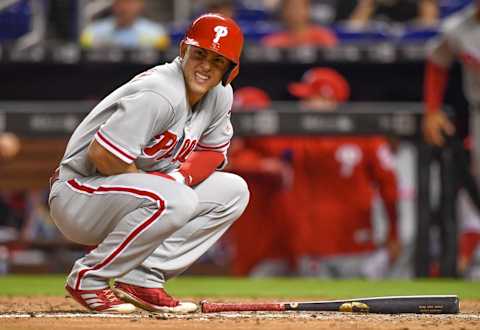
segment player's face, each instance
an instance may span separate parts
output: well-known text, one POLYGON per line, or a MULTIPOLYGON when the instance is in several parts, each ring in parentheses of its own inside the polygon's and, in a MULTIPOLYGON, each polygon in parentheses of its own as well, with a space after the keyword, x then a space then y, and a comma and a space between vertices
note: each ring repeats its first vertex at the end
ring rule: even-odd
POLYGON ((214 52, 193 46, 188 46, 185 50, 183 57, 182 65, 187 89, 189 96, 201 97, 220 82, 223 76, 230 65, 230 61, 224 57, 214 52))

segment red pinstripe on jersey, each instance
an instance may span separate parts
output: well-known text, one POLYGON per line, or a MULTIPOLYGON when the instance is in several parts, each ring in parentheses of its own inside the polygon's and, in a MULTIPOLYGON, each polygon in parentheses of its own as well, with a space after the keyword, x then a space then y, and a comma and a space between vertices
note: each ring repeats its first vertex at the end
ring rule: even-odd
POLYGON ((75 289, 80 291, 80 284, 82 279, 88 272, 100 269, 107 265, 118 255, 125 249, 127 245, 158 219, 165 209, 165 201, 158 195, 152 192, 129 187, 100 186, 96 188, 81 184, 74 179, 67 181, 68 186, 77 191, 89 194, 102 193, 107 193, 111 192, 131 194, 137 197, 143 197, 156 202, 158 206, 158 210, 151 216, 134 229, 115 250, 102 261, 92 267, 80 271, 75 282, 75 289))
POLYGON ((230 143, 230 141, 227 142, 221 145, 215 146, 210 145, 206 145, 199 143, 198 142, 197 147, 204 149, 212 150, 216 150, 221 149, 227 147, 230 143))

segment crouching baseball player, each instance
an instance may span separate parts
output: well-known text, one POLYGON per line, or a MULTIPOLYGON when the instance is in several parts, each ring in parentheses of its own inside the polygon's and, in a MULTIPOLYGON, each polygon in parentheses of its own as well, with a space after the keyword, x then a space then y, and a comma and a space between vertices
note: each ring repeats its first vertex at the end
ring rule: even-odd
POLYGON ((232 90, 230 83, 238 73, 243 40, 242 32, 233 20, 214 14, 206 14, 194 20, 180 44, 180 55, 173 62, 155 67, 137 76, 111 93, 94 108, 74 132, 69 142, 63 159, 51 180, 50 204, 52 217, 58 227, 67 238, 81 244, 97 246, 90 253, 76 261, 67 279, 66 289, 75 300, 90 310, 97 312, 127 313, 135 311, 135 306, 151 312, 194 312, 197 308, 195 303, 180 302, 167 294, 163 287, 166 281, 184 271, 216 241, 243 212, 248 202, 249 194, 245 181, 237 175, 218 171, 226 164, 226 152, 233 134, 230 119, 230 110, 232 103, 232 90), (114 279, 113 289, 109 287, 110 279, 114 279))

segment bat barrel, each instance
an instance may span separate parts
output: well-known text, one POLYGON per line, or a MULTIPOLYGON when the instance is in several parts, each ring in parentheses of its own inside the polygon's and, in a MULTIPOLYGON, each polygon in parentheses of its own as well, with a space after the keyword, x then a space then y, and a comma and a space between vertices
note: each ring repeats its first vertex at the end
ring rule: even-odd
POLYGON ((389 299, 388 298, 375 300, 363 301, 365 303, 369 306, 369 313, 380 313, 391 314, 406 313, 429 314, 454 314, 459 313, 459 300, 457 296, 419 296, 415 297, 396 297, 389 299))
POLYGON ((309 311, 329 311, 352 312, 368 313, 391 314, 409 313, 422 314, 455 314, 459 312, 459 300, 457 296, 452 295, 450 296, 405 296, 387 297, 363 298, 348 300, 326 301, 291 303, 286 304, 286 310, 309 311))

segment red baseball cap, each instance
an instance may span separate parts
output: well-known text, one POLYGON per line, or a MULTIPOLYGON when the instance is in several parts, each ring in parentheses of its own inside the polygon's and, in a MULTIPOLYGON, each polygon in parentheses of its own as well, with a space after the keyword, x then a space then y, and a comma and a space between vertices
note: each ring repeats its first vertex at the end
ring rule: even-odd
POLYGON ((348 100, 350 96, 350 88, 348 83, 343 76, 333 69, 317 67, 306 71, 302 78, 302 82, 293 82, 288 85, 288 89, 291 94, 299 98, 310 98, 314 96, 320 96, 340 102, 344 102, 348 100))
POLYGON ((237 89, 234 93, 233 100, 233 104, 232 108, 235 109, 258 110, 268 108, 271 104, 271 100, 268 94, 263 90, 259 88, 255 87, 248 86, 237 89))

